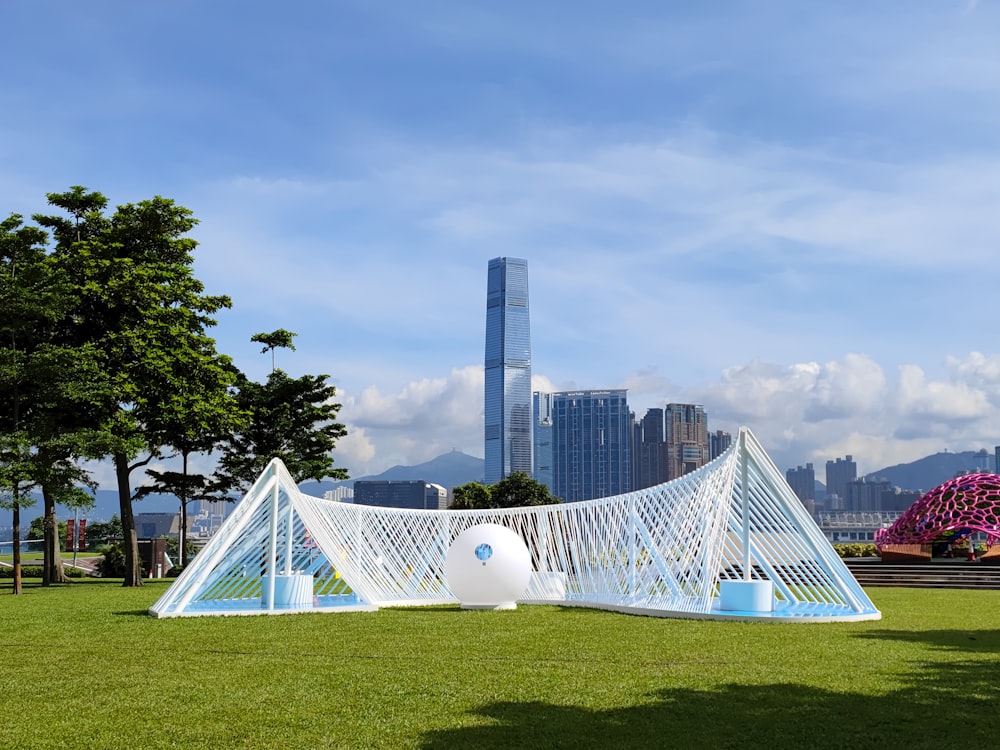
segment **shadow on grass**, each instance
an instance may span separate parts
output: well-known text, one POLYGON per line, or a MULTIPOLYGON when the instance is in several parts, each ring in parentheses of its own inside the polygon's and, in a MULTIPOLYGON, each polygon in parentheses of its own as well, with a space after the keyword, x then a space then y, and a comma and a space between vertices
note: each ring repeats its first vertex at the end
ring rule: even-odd
MULTIPOLYGON (((857 638, 879 640, 891 640, 914 643, 925 643, 939 649, 953 651, 986 652, 1000 653, 1000 630, 977 630, 971 629, 967 631, 957 630, 912 631, 880 630, 859 634, 857 638)), ((1000 665, 998 665, 998 678, 1000 678, 1000 665)))
POLYGON ((534 747, 565 748, 715 748, 903 748, 986 747, 994 745, 1000 702, 996 684, 1000 669, 995 662, 968 661, 923 665, 918 671, 900 676, 900 685, 886 685, 884 695, 838 692, 800 684, 743 685, 731 684, 710 690, 669 689, 650 695, 646 703, 604 711, 538 702, 508 702, 485 704, 474 712, 489 725, 437 731, 424 735, 423 748, 534 747))

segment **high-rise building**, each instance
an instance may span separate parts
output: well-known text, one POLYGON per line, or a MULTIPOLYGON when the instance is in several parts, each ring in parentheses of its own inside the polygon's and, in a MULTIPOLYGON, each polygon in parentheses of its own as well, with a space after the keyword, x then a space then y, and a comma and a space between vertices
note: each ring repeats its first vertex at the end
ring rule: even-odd
POLYGON ((616 495, 630 491, 630 416, 626 397, 627 391, 623 390, 592 390, 552 393, 552 437, 554 494, 566 502, 585 500, 616 495))
POLYGON ((421 480, 357 480, 354 485, 354 504, 415 509, 444 509, 447 505, 447 490, 442 486, 421 480))
POLYGON ((668 479, 675 479, 707 463, 709 454, 707 418, 703 405, 671 403, 666 405, 665 416, 667 460, 668 479))
POLYGON ((810 500, 815 500, 815 471, 812 463, 807 463, 805 467, 799 466, 794 469, 788 469, 786 472, 786 479, 789 485, 799 499, 804 502, 810 500))
POLYGON ((843 497, 845 510, 855 512, 883 511, 883 495, 892 491, 892 484, 886 479, 861 477, 846 483, 843 497))
POLYGON ((650 408, 634 429, 632 447, 635 470, 632 483, 632 490, 647 488, 668 481, 666 444, 664 438, 664 410, 657 408, 650 408))
MULTIPOLYGON (((857 479, 857 466, 851 455, 847 455, 845 459, 827 460, 826 465, 826 487, 827 495, 835 494, 842 503, 846 498, 847 484, 857 479)), ((836 502, 829 507, 835 507, 836 502)))
POLYGON ((732 435, 728 432, 717 430, 709 435, 709 460, 713 460, 726 451, 732 445, 732 435))
POLYGON ((501 257, 489 261, 488 270, 485 351, 484 437, 485 441, 484 482, 493 485, 517 470, 532 474, 531 385, 531 360, 527 260, 501 257))
POLYGON ((533 416, 533 478, 538 482, 545 485, 552 493, 554 490, 553 476, 552 429, 552 393, 533 392, 532 396, 533 416))

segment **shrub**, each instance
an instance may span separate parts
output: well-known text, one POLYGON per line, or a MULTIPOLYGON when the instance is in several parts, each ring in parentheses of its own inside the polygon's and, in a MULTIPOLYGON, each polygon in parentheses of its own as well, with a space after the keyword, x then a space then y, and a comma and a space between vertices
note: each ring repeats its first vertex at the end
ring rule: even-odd
MULTIPOLYGON (((22 578, 43 578, 44 573, 43 566, 33 565, 21 566, 21 572, 22 578)), ((65 568, 65 574, 71 578, 81 578, 85 577, 85 573, 81 570, 73 568, 65 568)), ((0 569, 0 578, 5 579, 12 579, 14 576, 13 568, 4 567, 0 569)))
POLYGON ((101 577, 124 577, 125 573, 125 555, 123 542, 116 542, 106 545, 101 551, 103 556, 98 569, 100 573, 101 577))
POLYGON ((869 557, 878 557, 877 547, 872 543, 837 543, 832 546, 841 558, 869 557))

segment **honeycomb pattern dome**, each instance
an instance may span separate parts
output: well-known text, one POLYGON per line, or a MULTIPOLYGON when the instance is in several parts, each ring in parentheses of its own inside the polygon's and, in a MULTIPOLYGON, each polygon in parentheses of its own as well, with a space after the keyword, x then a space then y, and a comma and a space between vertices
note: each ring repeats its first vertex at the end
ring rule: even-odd
POLYGON ((1000 541, 1000 475, 995 474, 978 473, 959 476, 944 483, 925 494, 910 506, 889 528, 876 530, 875 541, 879 549, 885 544, 925 544, 944 538, 959 539, 976 532, 986 532, 990 546, 1000 541))

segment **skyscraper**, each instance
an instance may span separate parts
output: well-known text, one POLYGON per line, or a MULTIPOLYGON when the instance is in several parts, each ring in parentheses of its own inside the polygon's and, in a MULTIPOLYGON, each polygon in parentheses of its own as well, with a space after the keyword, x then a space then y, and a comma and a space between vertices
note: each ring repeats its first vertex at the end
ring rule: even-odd
POLYGON ((854 461, 852 455, 847 455, 845 459, 838 458, 834 461, 829 459, 826 463, 826 490, 828 497, 835 494, 841 503, 846 501, 847 484, 857 479, 857 465, 854 461))
POLYGON ((545 485, 550 491, 554 490, 552 461, 553 457, 552 448, 552 393, 533 392, 532 396, 533 416, 533 478, 538 482, 545 485))
POLYGON ((636 467, 631 488, 633 490, 647 488, 667 481, 667 461, 666 444, 664 440, 664 409, 650 408, 639 424, 639 429, 635 431, 632 448, 633 454, 633 463, 636 467))
POLYGON ((488 266, 485 355, 484 439, 485 443, 484 482, 494 484, 516 471, 532 473, 531 384, 531 366, 527 260, 501 257, 490 260, 488 266))
POLYGON ((630 415, 626 398, 627 390, 588 390, 552 393, 552 442, 554 495, 568 502, 612 496, 630 491, 630 415))
POLYGON ((703 405, 671 403, 666 405, 665 414, 666 439, 668 459, 668 479, 675 479, 707 463, 709 453, 707 416, 703 405))
POLYGON ((815 500, 815 473, 813 463, 807 463, 805 467, 799 466, 794 469, 788 469, 786 472, 786 480, 799 499, 803 501, 811 500, 815 500))
POLYGON ((732 445, 732 437, 730 433, 722 430, 717 430, 708 436, 709 442, 709 460, 713 460, 726 451, 732 445))

